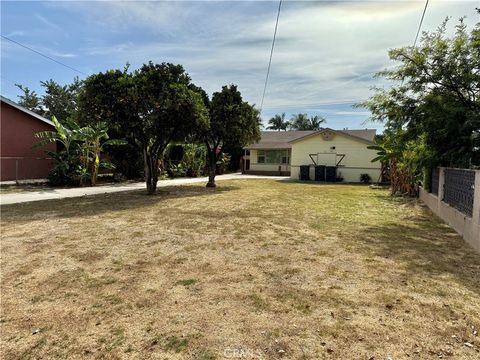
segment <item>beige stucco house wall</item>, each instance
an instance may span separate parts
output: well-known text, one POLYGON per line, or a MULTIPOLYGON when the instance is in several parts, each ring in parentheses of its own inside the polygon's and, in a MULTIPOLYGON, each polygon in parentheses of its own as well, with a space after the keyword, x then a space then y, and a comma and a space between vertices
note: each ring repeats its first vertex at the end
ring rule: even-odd
POLYGON ((327 128, 316 131, 286 131, 276 132, 270 131, 262 132, 261 139, 257 142, 245 147, 244 166, 243 173, 290 176, 294 179, 299 179, 300 165, 310 165, 310 179, 314 180, 314 165, 338 166, 337 173, 347 182, 359 182, 361 174, 366 173, 370 175, 371 180, 375 182, 379 180, 381 172, 381 164, 377 162, 372 164, 371 160, 377 156, 376 151, 367 149, 368 145, 374 145, 375 129, 347 130, 335 130, 327 128), (278 157, 280 151, 282 155, 278 157))
MULTIPOLYGON (((367 173, 374 182, 378 181, 381 173, 381 164, 378 162, 373 163, 370 161, 377 156, 375 150, 366 149, 372 143, 338 132, 331 132, 329 137, 324 137, 321 133, 317 133, 295 140, 291 144, 291 177, 294 179, 299 179, 300 165, 304 165, 313 164, 309 154, 314 154, 313 157, 318 165, 334 166, 341 158, 341 154, 346 155, 341 161, 337 170, 337 177, 340 173, 345 182, 360 182, 360 174, 367 173)), ((314 179, 314 169, 313 165, 310 170, 310 178, 314 179)))
MULTIPOLYGON (((280 162, 272 164, 268 163, 268 164, 263 163, 263 164, 258 163, 258 150, 252 149, 250 152, 250 170, 254 172, 280 172, 285 173, 290 172, 290 163, 284 164, 280 163, 280 162)), ((291 149, 280 149, 287 152, 289 157, 291 156, 291 149)), ((274 149, 277 150, 279 149, 274 149)))

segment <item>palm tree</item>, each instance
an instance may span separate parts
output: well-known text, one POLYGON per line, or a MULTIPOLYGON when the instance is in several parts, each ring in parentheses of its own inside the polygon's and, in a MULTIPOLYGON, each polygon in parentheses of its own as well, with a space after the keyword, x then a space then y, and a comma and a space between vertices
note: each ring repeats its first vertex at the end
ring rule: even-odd
POLYGON ((290 121, 290 126, 292 130, 309 130, 309 122, 308 115, 305 113, 300 113, 292 116, 292 118, 290 121))
POLYGON ((316 115, 309 118, 306 113, 300 113, 293 116, 291 120, 290 125, 291 129, 296 130, 320 130, 323 123, 326 122, 326 119, 320 116, 316 115))
POLYGON ((278 114, 271 118, 268 122, 269 126, 266 128, 269 130, 273 130, 282 131, 280 130, 286 131, 289 125, 289 122, 285 120, 285 112, 280 115, 278 114))
POLYGON ((309 125, 310 129, 308 130, 320 130, 321 128, 321 124, 325 123, 326 121, 326 119, 324 117, 316 115, 317 116, 314 116, 310 117, 309 121, 309 125))

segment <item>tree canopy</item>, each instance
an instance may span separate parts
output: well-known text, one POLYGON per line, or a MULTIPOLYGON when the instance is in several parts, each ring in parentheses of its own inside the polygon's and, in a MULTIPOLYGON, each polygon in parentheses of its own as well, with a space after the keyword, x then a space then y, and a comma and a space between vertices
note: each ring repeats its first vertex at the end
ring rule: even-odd
POLYGON ((268 125, 267 130, 269 130, 286 131, 290 125, 288 120, 285 119, 286 116, 285 113, 280 114, 277 114, 268 121, 268 125))
POLYGON ((320 116, 309 116, 305 113, 298 113, 300 114, 293 115, 289 123, 290 129, 295 130, 320 130, 322 124, 326 122, 326 119, 320 116))
POLYGON ((79 93, 81 90, 84 83, 77 78, 70 84, 64 85, 62 86, 52 79, 45 81, 41 81, 40 84, 44 89, 45 93, 41 96, 27 87, 17 84, 16 85, 22 93, 19 97, 18 104, 42 116, 49 118, 55 116, 60 122, 65 124, 68 118, 74 118, 77 113, 77 101, 79 93))
POLYGON ((450 37, 446 35, 448 22, 447 18, 435 32, 429 33, 425 32, 418 48, 406 47, 390 50, 389 57, 398 63, 393 69, 380 72, 377 76, 386 78, 394 83, 389 89, 375 89, 374 95, 368 100, 358 105, 370 109, 372 121, 384 122, 387 135, 381 145, 385 151, 395 154, 389 161, 393 160, 411 173, 414 178, 419 175, 419 162, 413 164, 409 151, 423 155, 418 158, 423 168, 440 165, 447 166, 468 167, 480 165, 480 25, 478 24, 469 32, 462 18, 456 26, 454 35, 450 37))
POLYGON ((144 172, 148 193, 153 194, 156 190, 159 172, 159 162, 168 144, 175 140, 182 140, 189 136, 192 130, 206 127, 208 123, 208 113, 201 95, 192 85, 190 78, 181 65, 176 65, 168 63, 156 64, 149 62, 133 73, 128 71, 128 66, 123 70, 114 70, 89 77, 85 82, 84 90, 80 98, 83 120, 89 122, 94 122, 103 119, 113 126, 116 130, 126 135, 141 151, 144 163, 144 172))
POLYGON ((243 147, 260 138, 260 125, 261 121, 258 110, 247 102, 243 101, 241 94, 235 85, 223 86, 221 91, 213 94, 209 107, 210 109, 210 121, 208 127, 204 130, 200 132, 200 136, 207 148, 207 153, 209 168, 209 179, 207 187, 215 187, 216 164, 220 159, 226 147, 243 147))

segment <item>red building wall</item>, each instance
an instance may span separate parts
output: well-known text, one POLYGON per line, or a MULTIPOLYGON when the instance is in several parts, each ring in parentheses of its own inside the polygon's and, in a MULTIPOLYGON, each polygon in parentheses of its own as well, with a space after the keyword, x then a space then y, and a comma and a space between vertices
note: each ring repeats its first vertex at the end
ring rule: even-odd
POLYGON ((55 130, 52 126, 2 101, 0 109, 0 181, 31 179, 42 179, 46 178, 53 164, 52 159, 49 158, 45 151, 55 151, 57 145, 49 144, 40 148, 32 149, 33 145, 39 141, 34 136, 35 132, 55 130))

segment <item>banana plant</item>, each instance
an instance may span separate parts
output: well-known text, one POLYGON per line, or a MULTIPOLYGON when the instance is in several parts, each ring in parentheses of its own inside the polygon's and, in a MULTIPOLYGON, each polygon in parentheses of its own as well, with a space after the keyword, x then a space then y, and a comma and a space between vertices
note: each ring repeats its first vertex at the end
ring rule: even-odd
POLYGON ((113 168, 114 166, 108 161, 101 161, 100 158, 105 146, 116 145, 124 145, 128 143, 123 140, 109 139, 107 123, 102 122, 97 125, 81 127, 71 119, 67 120, 68 128, 63 126, 54 115, 52 121, 55 127, 55 131, 47 131, 36 133, 35 136, 41 140, 33 147, 40 147, 52 143, 59 143, 64 148, 56 154, 63 154, 66 156, 52 156, 58 162, 60 158, 64 164, 56 164, 58 165, 76 168, 77 164, 81 164, 80 174, 80 185, 85 177, 89 175, 92 186, 96 184, 99 168, 113 168))
POLYGON ((100 158, 105 146, 114 146, 125 145, 128 143, 124 140, 116 139, 109 139, 107 124, 103 122, 91 127, 89 126, 78 129, 82 142, 81 146, 86 163, 86 168, 90 170, 91 178, 91 184, 95 186, 98 175, 99 168, 113 168, 113 164, 105 160, 101 161, 100 158))
POLYGON ((35 148, 41 147, 51 143, 60 143, 63 147, 66 152, 69 153, 72 146, 75 142, 79 140, 77 132, 71 131, 63 126, 57 119, 55 116, 52 116, 52 121, 55 127, 55 131, 50 131, 36 132, 35 137, 40 139, 40 141, 32 146, 35 148))

